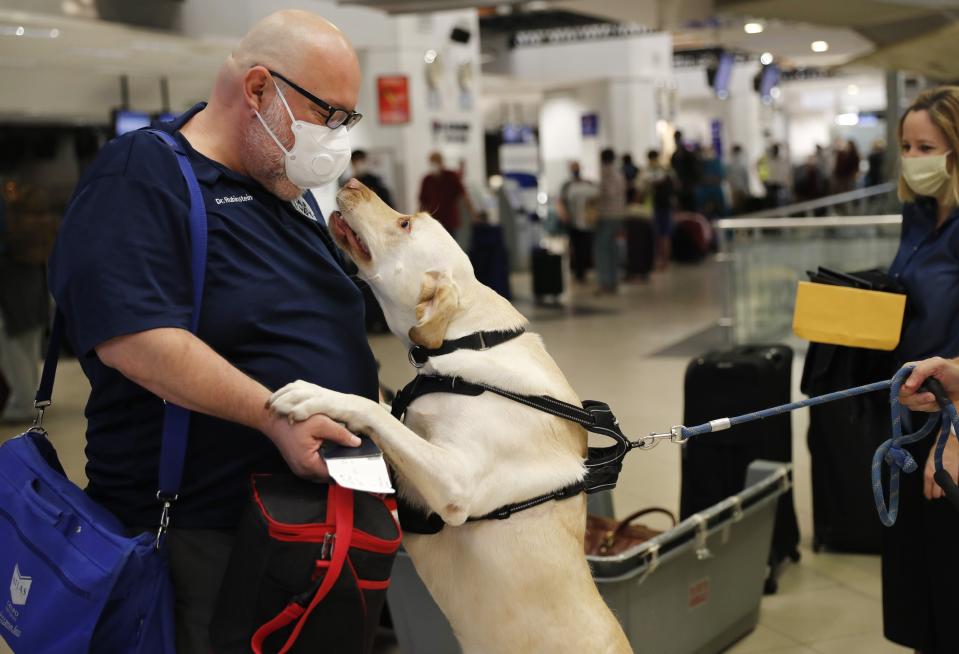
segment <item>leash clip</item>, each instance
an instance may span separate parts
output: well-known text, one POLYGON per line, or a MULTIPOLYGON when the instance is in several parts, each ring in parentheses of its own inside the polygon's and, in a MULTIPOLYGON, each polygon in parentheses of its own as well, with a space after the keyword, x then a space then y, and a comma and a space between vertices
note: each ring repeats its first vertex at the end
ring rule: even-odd
POLYGON ((671 432, 665 432, 663 433, 651 433, 647 436, 635 441, 630 441, 630 445, 631 449, 651 450, 663 440, 666 439, 671 439, 672 435, 671 432))
POLYGON ((677 444, 684 444, 690 437, 684 436, 683 432, 686 428, 682 424, 677 426, 673 426, 670 430, 670 441, 677 444))
POLYGON ((157 499, 163 503, 159 526, 157 532, 154 546, 156 550, 160 549, 162 540, 168 530, 170 521, 170 512, 172 503, 178 499, 178 495, 164 495, 161 491, 157 491, 157 499))
POLYGON ((47 408, 52 404, 52 400, 34 401, 34 407, 37 412, 31 427, 42 429, 42 423, 45 410, 47 408))
POLYGON ((671 442, 681 444, 685 442, 688 438, 683 436, 683 432, 684 426, 674 426, 667 432, 654 432, 643 438, 629 442, 631 449, 651 450, 660 442, 667 439, 671 442))

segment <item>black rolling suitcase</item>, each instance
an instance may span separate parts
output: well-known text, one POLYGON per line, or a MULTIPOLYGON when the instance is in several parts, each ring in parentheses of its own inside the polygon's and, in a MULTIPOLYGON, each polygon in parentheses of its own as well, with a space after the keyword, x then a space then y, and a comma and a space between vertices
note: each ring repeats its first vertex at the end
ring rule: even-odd
MULTIPOLYGON (((874 504, 871 477, 872 458, 876 448, 890 435, 888 391, 881 391, 810 408, 810 424, 807 440, 811 462, 814 534, 813 539, 814 550, 825 548, 837 551, 861 553, 877 553, 881 550, 882 528, 874 504)), ((801 384, 801 391, 811 397, 888 378, 895 366, 891 353, 812 343, 807 354, 801 384)))
POLYGON ((627 246, 626 269, 627 276, 643 278, 647 277, 653 269, 655 252, 655 240, 652 222, 645 218, 638 218, 625 220, 627 246))
POLYGON ((556 297, 563 293, 563 286, 562 255, 554 254, 543 248, 533 248, 532 253, 532 271, 533 293, 537 301, 541 301, 546 297, 556 297))
MULTIPOLYGON (((784 345, 756 345, 711 351, 691 361, 686 370, 684 424, 690 426, 784 404, 790 401, 793 351, 784 345)), ((788 462, 792 460, 792 439, 790 415, 786 414, 734 427, 734 429, 692 438, 683 448, 680 514, 683 519, 743 490, 747 466, 756 459, 788 462)), ((792 493, 790 489, 779 498, 769 562, 770 574, 766 581, 766 592, 775 592, 779 565, 787 558, 798 561, 799 533, 792 493)))

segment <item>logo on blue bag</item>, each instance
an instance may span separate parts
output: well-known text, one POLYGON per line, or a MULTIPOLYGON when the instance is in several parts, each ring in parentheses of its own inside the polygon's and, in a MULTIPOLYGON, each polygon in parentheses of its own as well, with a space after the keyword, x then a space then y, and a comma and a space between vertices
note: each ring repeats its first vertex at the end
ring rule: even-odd
POLYGON ((28 596, 32 583, 32 577, 24 576, 20 574, 18 564, 15 565, 10 587, 11 599, 12 603, 17 606, 22 606, 26 604, 28 596))

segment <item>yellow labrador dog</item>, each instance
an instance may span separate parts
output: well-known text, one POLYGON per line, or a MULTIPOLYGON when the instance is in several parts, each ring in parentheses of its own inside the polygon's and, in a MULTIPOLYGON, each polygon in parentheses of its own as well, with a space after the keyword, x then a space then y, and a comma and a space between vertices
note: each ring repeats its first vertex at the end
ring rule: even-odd
MULTIPOLYGON (((298 381, 279 390, 270 402, 275 411, 298 421, 320 412, 373 439, 396 470, 399 492, 410 504, 440 516, 447 526, 435 535, 406 534, 405 545, 422 579, 450 622, 466 654, 616 653, 632 652, 625 635, 598 592, 584 556, 586 495, 545 503, 502 520, 465 521, 503 506, 545 494, 583 479, 588 436, 582 426, 488 392, 474 397, 440 392, 419 397, 408 407, 403 424, 376 402, 298 381)), ((351 180, 336 195, 340 211, 331 215, 330 228, 337 243, 350 255, 380 302, 391 331, 408 346, 439 347, 443 342, 482 331, 506 331, 525 327, 526 319, 506 300, 476 280, 469 259, 443 227, 426 213, 405 216, 392 210, 359 181, 351 180)), ((430 358, 419 373, 455 377, 525 395, 547 395, 579 406, 580 401, 536 334, 526 333, 485 350, 461 350, 430 358)))

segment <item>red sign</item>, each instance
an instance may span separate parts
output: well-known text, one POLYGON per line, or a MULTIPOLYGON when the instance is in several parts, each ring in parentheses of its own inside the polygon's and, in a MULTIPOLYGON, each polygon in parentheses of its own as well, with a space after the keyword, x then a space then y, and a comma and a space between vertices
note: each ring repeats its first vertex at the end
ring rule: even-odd
POLYGON ((377 78, 377 87, 379 118, 380 123, 388 125, 395 124, 404 124, 410 122, 410 103, 408 81, 408 77, 400 75, 382 76, 377 78))
POLYGON ((710 597, 710 582, 708 577, 692 583, 688 589, 688 608, 692 609, 707 603, 710 597))

